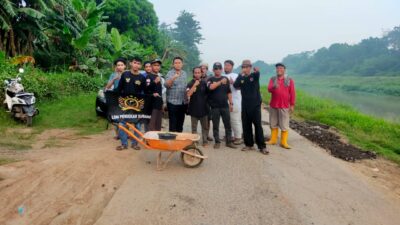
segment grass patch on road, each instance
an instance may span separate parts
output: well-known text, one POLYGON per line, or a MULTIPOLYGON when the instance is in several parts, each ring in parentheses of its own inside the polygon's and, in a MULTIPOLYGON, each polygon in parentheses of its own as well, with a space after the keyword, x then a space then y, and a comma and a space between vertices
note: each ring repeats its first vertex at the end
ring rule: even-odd
MULTIPOLYGON (((382 156, 399 164, 400 166, 400 124, 387 121, 363 114, 348 105, 342 104, 329 100, 311 96, 297 89, 297 100, 294 118, 318 122, 329 125, 338 129, 341 134, 347 137, 351 144, 353 144, 365 150, 371 150, 382 156)), ((267 87, 262 87, 262 93, 264 102, 269 103, 270 95, 267 91, 267 87)))
POLYGON ((90 93, 86 94, 80 94, 63 97, 56 100, 43 102, 38 105, 40 112, 38 116, 33 119, 33 128, 28 128, 21 122, 13 120, 8 113, 3 110, 0 113, 0 130, 1 134, 0 141, 0 146, 7 149, 16 150, 25 150, 30 149, 35 140, 36 135, 41 133, 47 129, 72 129, 76 130, 78 135, 86 135, 98 133, 105 130, 106 126, 106 121, 103 119, 96 116, 95 109, 95 103, 96 93, 90 93))

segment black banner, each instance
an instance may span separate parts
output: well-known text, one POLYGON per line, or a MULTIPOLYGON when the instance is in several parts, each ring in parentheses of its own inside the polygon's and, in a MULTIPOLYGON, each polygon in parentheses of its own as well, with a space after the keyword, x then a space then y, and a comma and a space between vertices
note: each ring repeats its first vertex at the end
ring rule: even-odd
POLYGON ((151 114, 152 108, 151 106, 152 96, 146 95, 132 95, 125 97, 120 97, 118 93, 113 91, 106 91, 105 96, 107 105, 108 119, 113 122, 118 122, 123 121, 136 123, 138 120, 145 119, 151 119, 151 114))

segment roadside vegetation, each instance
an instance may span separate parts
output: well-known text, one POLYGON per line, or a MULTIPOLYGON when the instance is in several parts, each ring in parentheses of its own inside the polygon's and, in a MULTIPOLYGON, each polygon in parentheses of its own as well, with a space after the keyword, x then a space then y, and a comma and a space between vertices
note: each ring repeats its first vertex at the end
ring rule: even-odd
MULTIPOLYGON (((294 115, 294 119, 299 120, 304 120, 313 121, 328 125, 337 129, 342 135, 348 139, 350 143, 355 145, 365 150, 371 150, 382 156, 399 164, 400 164, 400 124, 390 122, 360 113, 349 105, 341 104, 333 101, 312 96, 300 90, 297 90, 297 101, 294 115)), ((268 103, 271 95, 267 92, 267 87, 262 87, 263 102, 268 103)))

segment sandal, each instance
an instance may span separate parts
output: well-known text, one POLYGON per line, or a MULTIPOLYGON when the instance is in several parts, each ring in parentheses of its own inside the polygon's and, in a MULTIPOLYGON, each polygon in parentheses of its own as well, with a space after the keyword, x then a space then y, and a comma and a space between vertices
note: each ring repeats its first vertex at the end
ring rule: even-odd
POLYGON ((116 149, 118 151, 123 151, 121 150, 127 149, 127 146, 123 145, 119 146, 117 146, 116 149))
POLYGON ((135 150, 141 150, 140 146, 138 145, 131 145, 131 148, 135 150))

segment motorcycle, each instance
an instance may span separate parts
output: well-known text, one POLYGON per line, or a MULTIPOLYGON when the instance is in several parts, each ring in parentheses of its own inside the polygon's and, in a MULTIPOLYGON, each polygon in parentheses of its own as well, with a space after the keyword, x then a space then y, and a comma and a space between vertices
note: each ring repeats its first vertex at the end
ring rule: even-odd
POLYGON ((102 89, 100 90, 99 90, 97 95, 96 98, 96 114, 97 116, 107 118, 107 105, 105 95, 105 91, 106 90, 102 89))
POLYGON ((24 92, 24 88, 21 82, 22 80, 21 75, 25 72, 21 67, 16 77, 12 79, 8 79, 4 80, 5 98, 4 103, 3 103, 7 111, 11 113, 11 115, 14 119, 18 119, 24 121, 27 126, 32 126, 33 117, 39 114, 39 110, 35 106, 36 99, 33 93, 24 92))

